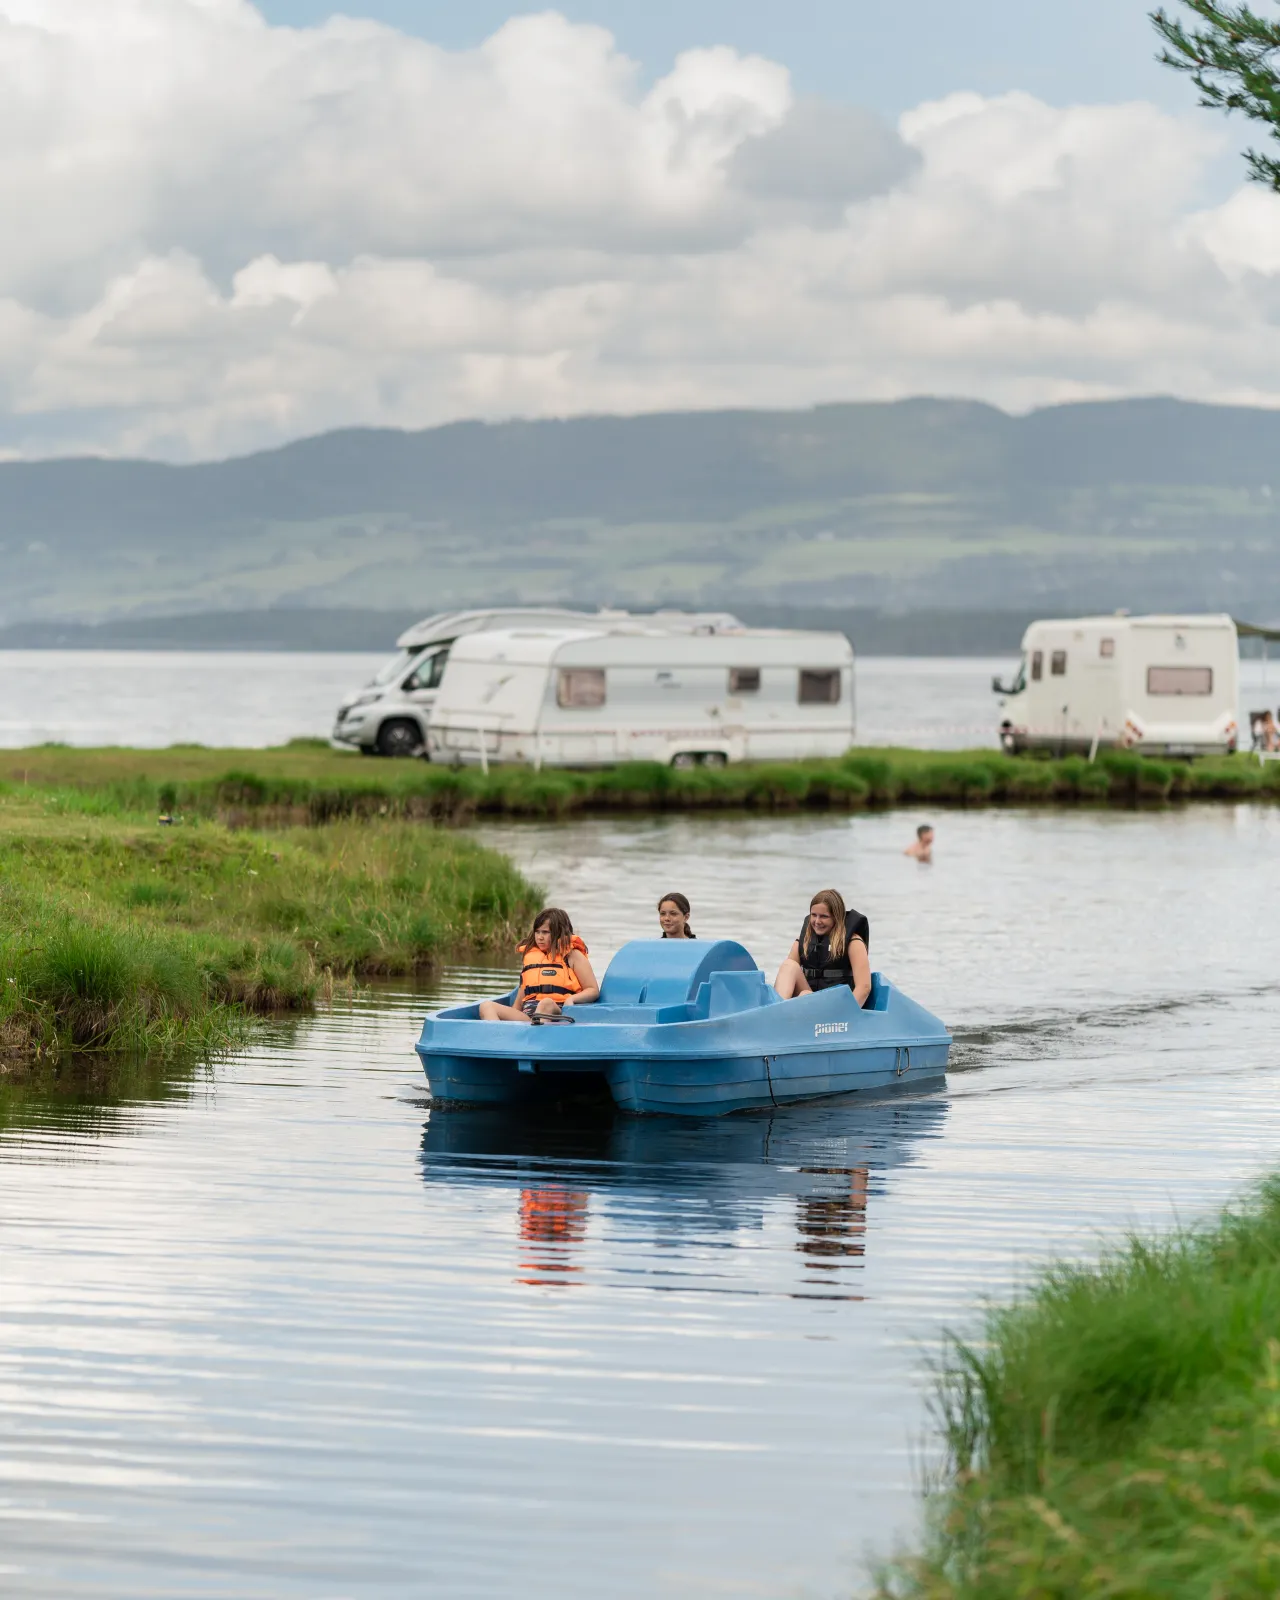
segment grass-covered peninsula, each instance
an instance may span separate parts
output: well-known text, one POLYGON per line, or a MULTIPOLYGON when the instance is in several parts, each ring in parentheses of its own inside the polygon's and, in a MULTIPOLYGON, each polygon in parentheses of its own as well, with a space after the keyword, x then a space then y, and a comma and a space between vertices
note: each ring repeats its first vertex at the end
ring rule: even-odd
POLYGON ((1280 1592, 1280 1180, 1272 1180, 1249 1206, 1204 1228, 1159 1241, 1134 1240, 1094 1265, 1052 1268, 1022 1301, 990 1312, 980 1340, 954 1346, 939 1380, 939 1408, 950 1453, 948 1480, 934 1507, 924 1553, 900 1561, 880 1578, 880 1600, 1100 1600, 1104 1597, 1166 1597, 1170 1600, 1258 1600, 1280 1592))
POLYGON ((337 977, 411 972, 447 955, 508 947, 533 907, 533 890, 504 858, 455 832, 378 818, 321 829, 234 830, 200 817, 161 826, 153 806, 129 806, 100 789, 41 790, 27 786, 0 795, 0 1056, 78 1049, 225 1044, 242 1034, 249 1013, 306 1007, 337 977))
POLYGON ((1081 757, 1057 761, 1010 758, 997 751, 941 752, 870 748, 851 750, 844 758, 678 770, 654 763, 630 763, 592 771, 532 770, 522 767, 458 770, 419 762, 371 760, 334 751, 317 739, 268 750, 220 750, 191 746, 157 750, 81 750, 58 746, 0 752, 0 791, 58 793, 68 810, 180 813, 240 825, 316 824, 351 818, 465 822, 477 816, 553 818, 608 811, 658 812, 724 808, 767 810, 856 809, 902 805, 1144 805, 1197 800, 1280 799, 1280 762, 1263 767, 1247 756, 1183 762, 1158 761, 1121 753, 1102 753, 1094 764, 1081 757))

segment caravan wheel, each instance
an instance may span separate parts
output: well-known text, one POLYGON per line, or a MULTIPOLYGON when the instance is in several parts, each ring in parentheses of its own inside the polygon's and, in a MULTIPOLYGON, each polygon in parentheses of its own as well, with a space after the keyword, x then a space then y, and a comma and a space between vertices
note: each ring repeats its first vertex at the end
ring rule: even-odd
POLYGON ((727 763, 727 755, 721 751, 711 751, 699 752, 688 751, 679 753, 672 758, 671 767, 686 770, 700 765, 707 767, 724 767, 727 763))

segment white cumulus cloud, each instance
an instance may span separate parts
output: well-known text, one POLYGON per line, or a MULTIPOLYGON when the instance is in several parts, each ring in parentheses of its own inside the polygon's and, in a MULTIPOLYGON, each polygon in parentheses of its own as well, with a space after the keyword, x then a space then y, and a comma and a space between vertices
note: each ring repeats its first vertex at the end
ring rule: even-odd
POLYGON ((991 100, 964 93, 912 110, 895 129, 860 110, 795 97, 783 66, 723 47, 687 51, 650 87, 606 31, 549 13, 516 17, 474 50, 451 52, 371 22, 338 18, 313 29, 271 28, 247 0, 0 0, 0 450, 40 454, 76 448, 188 458, 245 449, 342 423, 425 426, 452 418, 730 404, 784 405, 923 392, 978 395, 1015 408, 1075 396, 1155 392, 1280 404, 1280 198, 1248 187, 1207 211, 1196 197, 1225 132, 1203 113, 1177 120, 1146 104, 1055 108, 1018 93, 991 100))

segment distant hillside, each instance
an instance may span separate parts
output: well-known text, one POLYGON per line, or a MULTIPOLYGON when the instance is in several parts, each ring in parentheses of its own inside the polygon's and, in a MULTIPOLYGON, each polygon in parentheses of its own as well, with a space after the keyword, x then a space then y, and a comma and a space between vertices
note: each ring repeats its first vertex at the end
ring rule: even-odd
POLYGON ((801 413, 723 412, 498 424, 464 423, 418 433, 348 429, 234 461, 188 466, 82 460, 0 464, 0 624, 280 606, 424 612, 447 604, 514 599, 1021 611, 1214 605, 1280 616, 1280 412, 1147 400, 1054 407, 1018 419, 974 402, 917 400, 891 404, 832 405, 801 413))
MULTIPOLYGON (((384 611, 311 607, 118 618, 100 623, 26 621, 0 628, 0 650, 58 649, 75 650, 390 652, 396 638, 422 615, 417 611, 384 611)), ((1031 612, 940 609, 899 614, 836 606, 789 607, 765 602, 739 607, 740 619, 753 626, 829 629, 847 633, 860 655, 954 655, 1005 656, 1015 654, 1026 626, 1032 619, 1031 612)))

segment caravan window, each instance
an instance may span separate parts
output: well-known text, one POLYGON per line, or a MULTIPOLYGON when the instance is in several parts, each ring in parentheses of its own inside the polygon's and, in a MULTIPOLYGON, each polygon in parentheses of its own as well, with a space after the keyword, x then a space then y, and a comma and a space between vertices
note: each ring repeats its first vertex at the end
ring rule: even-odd
POLYGON ((1051 676, 1062 676, 1066 674, 1067 668, 1067 654, 1065 650, 1051 652, 1051 676))
POLYGON ((729 682, 728 691, 730 695, 759 692, 761 685, 761 672, 759 668, 730 668, 729 673, 729 682))
POLYGON ((840 671, 821 671, 801 670, 799 674, 799 692, 798 696, 800 704, 837 704, 841 697, 840 671))
POLYGON ((1207 696, 1213 693, 1213 672, 1210 666, 1151 666, 1147 672, 1147 694, 1155 696, 1169 695, 1180 696, 1207 696))
POLYGON ((557 705, 566 708, 598 708, 606 703, 606 682, 604 669, 573 669, 561 669, 558 674, 557 689, 557 705))
POLYGON ((1043 652, 1039 650, 1033 652, 1031 660, 1031 677, 1033 681, 1041 681, 1043 674, 1043 652))

